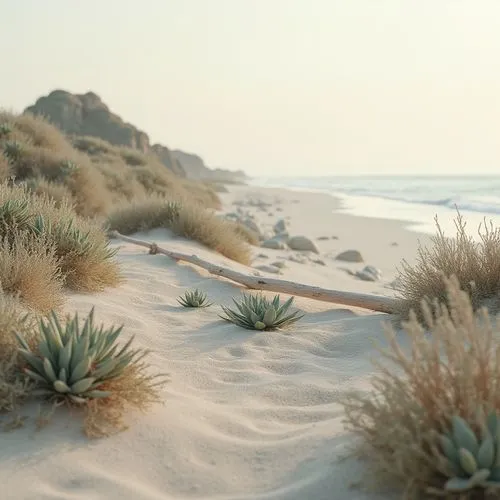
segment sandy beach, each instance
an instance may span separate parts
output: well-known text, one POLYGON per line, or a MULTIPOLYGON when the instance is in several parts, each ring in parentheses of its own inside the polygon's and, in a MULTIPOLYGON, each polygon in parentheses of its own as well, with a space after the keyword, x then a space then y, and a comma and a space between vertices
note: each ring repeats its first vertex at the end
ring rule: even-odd
MULTIPOLYGON (((116 240, 112 244, 120 247, 118 255, 126 281, 119 288, 96 295, 71 294, 65 306, 65 311, 87 313, 94 304, 98 323, 125 325, 124 338, 135 334, 137 346, 153 350, 150 360, 154 370, 169 373, 171 382, 163 389, 163 405, 156 405, 148 414, 129 414, 129 430, 108 438, 90 441, 81 434, 81 420, 60 409, 43 430, 35 430, 36 406, 24 406, 22 416, 29 417, 20 429, 2 433, 0 440, 0 469, 1 497, 9 500, 104 499, 304 500, 372 500, 389 497, 366 493, 350 487, 363 476, 363 465, 350 460, 339 462, 353 436, 344 432, 338 395, 352 387, 369 387, 374 340, 384 341, 381 322, 388 318, 384 314, 297 297, 295 304, 306 316, 286 331, 257 332, 244 330, 220 320, 220 304, 228 305, 244 289, 228 280, 215 278, 199 267, 174 262, 162 255, 149 255, 146 249, 116 240), (176 297, 195 286, 206 292, 215 305, 202 310, 187 310, 179 306, 176 297)), ((414 259, 419 238, 424 242, 429 236, 407 231, 401 221, 350 216, 336 212, 340 205, 335 198, 322 194, 234 185, 221 195, 224 215, 239 210, 252 216, 263 231, 270 232, 279 219, 285 219, 290 236, 305 236, 316 244, 319 254, 283 249, 253 248, 254 257, 251 268, 233 262, 197 244, 171 235, 166 229, 135 235, 139 239, 155 242, 161 247, 189 254, 250 274, 274 275, 258 268, 282 261, 278 278, 340 290, 391 296, 396 267, 403 258, 414 259), (368 264, 381 272, 377 281, 365 281, 354 276, 368 264), (337 255, 347 250, 359 250, 364 261, 357 263, 335 260, 337 255)))

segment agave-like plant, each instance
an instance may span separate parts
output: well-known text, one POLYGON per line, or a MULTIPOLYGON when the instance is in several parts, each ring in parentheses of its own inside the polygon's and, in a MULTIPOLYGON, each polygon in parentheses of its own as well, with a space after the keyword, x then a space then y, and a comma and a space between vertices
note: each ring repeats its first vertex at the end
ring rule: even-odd
POLYGON ((239 302, 232 298, 239 312, 237 312, 226 307, 221 306, 226 316, 219 316, 225 320, 231 322, 243 328, 257 330, 270 330, 288 326, 305 316, 297 310, 290 314, 286 314, 293 302, 294 297, 290 297, 286 302, 280 305, 280 296, 276 295, 271 301, 261 294, 256 295, 244 294, 242 300, 239 302))
POLYGON ((481 435, 479 439, 464 419, 458 416, 452 416, 452 429, 450 433, 440 435, 440 440, 442 451, 447 459, 449 468, 453 475, 445 484, 445 490, 452 492, 464 492, 476 488, 493 489, 500 489, 500 417, 492 410, 480 424, 481 435))
POLYGON ((32 223, 33 215, 30 208, 29 202, 25 200, 10 199, 4 202, 0 207, 0 223, 3 227, 2 230, 11 230, 15 228, 23 230, 32 228, 32 223))
POLYGON ((102 325, 98 328, 94 326, 94 308, 92 308, 81 328, 77 314, 67 318, 64 328, 53 311, 46 322, 42 319, 39 324, 40 342, 33 350, 22 335, 15 333, 19 346, 18 351, 28 366, 23 367, 24 373, 39 385, 33 394, 59 400, 65 400, 79 404, 86 403, 89 399, 110 397, 111 392, 106 389, 106 383, 122 374, 126 367, 137 360, 140 350, 130 350, 133 336, 120 349, 116 342, 124 326, 105 330, 102 325))
POLYGON ((187 308, 203 308, 208 307, 212 305, 212 303, 208 301, 207 294, 197 289, 193 291, 186 291, 184 295, 179 297, 177 300, 181 305, 187 308))

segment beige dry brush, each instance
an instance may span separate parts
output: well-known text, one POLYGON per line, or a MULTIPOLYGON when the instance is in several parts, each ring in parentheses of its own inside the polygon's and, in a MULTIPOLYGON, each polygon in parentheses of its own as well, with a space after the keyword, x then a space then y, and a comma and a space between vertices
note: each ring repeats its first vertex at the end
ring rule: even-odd
MULTIPOLYGON (((431 238, 431 245, 426 247, 419 244, 416 262, 413 266, 403 259, 396 282, 399 298, 399 312, 403 318, 407 319, 410 309, 419 310, 421 299, 431 300, 437 298, 444 302, 447 298, 446 289, 443 278, 455 275, 459 282, 462 289, 468 292, 474 309, 485 304, 489 300, 494 302, 500 291, 500 228, 494 227, 492 223, 486 221, 478 227, 479 241, 475 241, 473 237, 467 233, 466 222, 457 210, 457 216, 455 220, 456 234, 454 238, 447 237, 440 226, 436 216, 435 220, 438 233, 431 238)), ((499 304, 490 303, 494 308, 499 304)))
POLYGON ((475 313, 467 293, 460 289, 458 280, 453 277, 445 281, 449 307, 434 301, 432 307, 424 301, 422 308, 423 324, 412 311, 409 320, 403 324, 403 332, 396 333, 391 325, 385 326, 390 347, 380 350, 381 358, 374 361, 376 372, 372 380, 371 393, 353 391, 342 397, 346 418, 346 426, 357 438, 353 454, 367 460, 370 473, 366 476, 370 484, 401 487, 404 491, 403 499, 426 498, 437 496, 467 500, 486 498, 484 490, 480 488, 458 495, 443 492, 446 481, 454 475, 440 445, 439 433, 449 433, 453 416, 462 417, 475 432, 479 433, 478 408, 500 412, 500 347, 499 338, 500 326, 484 308, 475 313), (409 345, 409 349, 400 347, 399 338, 409 345))

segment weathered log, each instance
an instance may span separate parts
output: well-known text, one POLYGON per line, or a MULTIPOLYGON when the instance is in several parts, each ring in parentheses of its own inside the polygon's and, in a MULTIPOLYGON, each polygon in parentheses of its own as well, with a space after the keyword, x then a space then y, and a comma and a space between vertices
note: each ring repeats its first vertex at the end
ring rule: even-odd
POLYGON ((189 255, 161 248, 156 244, 123 235, 116 231, 112 231, 109 236, 150 249, 150 254, 163 254, 177 261, 184 261, 204 269, 213 275, 223 277, 252 289, 269 291, 308 298, 321 301, 356 307, 387 313, 395 313, 395 299, 389 297, 326 289, 320 287, 297 283, 290 281, 264 277, 247 275, 228 268, 213 264, 194 255, 189 255))

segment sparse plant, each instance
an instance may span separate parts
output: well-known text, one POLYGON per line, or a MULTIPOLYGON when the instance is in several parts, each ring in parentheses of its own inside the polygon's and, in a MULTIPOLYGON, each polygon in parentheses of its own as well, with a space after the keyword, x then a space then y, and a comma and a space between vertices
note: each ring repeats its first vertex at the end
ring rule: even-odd
POLYGON ((289 326, 302 318, 304 315, 297 310, 292 313, 288 314, 287 313, 295 297, 291 297, 281 305, 279 295, 275 296, 272 301, 268 300, 264 295, 260 294, 254 295, 248 294, 244 294, 241 301, 236 301, 233 297, 233 301, 237 308, 238 312, 222 306, 225 316, 221 315, 222 319, 233 323, 245 329, 258 330, 270 330, 289 326))
POLYGON ((139 355, 140 351, 130 349, 133 337, 119 350, 116 342, 123 328, 122 326, 105 330, 103 326, 99 328, 94 325, 94 309, 93 307, 81 328, 78 314, 67 318, 64 328, 53 311, 46 323, 42 318, 39 325, 40 342, 33 350, 21 334, 15 334, 19 344, 19 352, 26 364, 22 371, 38 385, 34 395, 69 401, 80 405, 89 399, 110 397, 110 393, 106 388, 106 384, 112 379, 120 376, 129 364, 139 355))
POLYGON ((500 411, 500 385, 497 380, 500 369, 500 346, 498 338, 500 324, 483 308, 475 313, 468 294, 461 289, 457 277, 446 279, 447 303, 422 301, 421 312, 424 319, 421 323, 415 312, 411 311, 409 321, 403 323, 404 336, 396 333, 390 323, 385 326, 389 344, 388 348, 380 349, 381 358, 373 360, 377 372, 372 376, 372 391, 350 391, 343 394, 340 400, 344 407, 346 428, 360 438, 352 450, 354 454, 368 461, 369 469, 365 475, 381 488, 398 486, 404 489, 403 499, 412 499, 422 495, 470 500, 485 498, 487 492, 498 485, 499 434, 498 415, 500 411), (407 345, 400 345, 402 340, 408 341, 407 345))
POLYGON ((19 302, 14 298, 10 298, 5 295, 0 295, 0 412, 11 411, 17 408, 20 402, 29 395, 33 387, 32 382, 20 374, 18 368, 18 357, 16 341, 13 334, 17 331, 21 331, 30 344, 35 336, 34 327, 33 314, 29 313, 22 309, 19 302))
POLYGON ((6 294, 21 300, 26 305, 35 310, 45 313, 52 309, 57 309, 63 302, 62 290, 63 286, 59 260, 56 255, 53 243, 45 237, 34 238, 31 233, 14 231, 0 240, 0 294, 6 294))
POLYGON ((396 289, 399 301, 398 311, 403 319, 407 319, 410 309, 420 311, 420 302, 425 299, 429 304, 435 297, 446 303, 447 297, 445 278, 455 275, 459 282, 461 288, 468 293, 474 308, 484 305, 487 300, 496 298, 500 292, 500 228, 495 228, 491 222, 487 225, 486 221, 477 229, 481 240, 477 242, 466 232, 466 223, 459 211, 455 220, 456 232, 455 238, 446 237, 436 217, 437 234, 431 238, 432 245, 428 247, 419 246, 416 264, 410 265, 406 260, 402 261, 396 281, 396 289))
POLYGON ((186 291, 184 295, 178 298, 178 302, 184 307, 189 308, 204 308, 208 307, 212 305, 212 303, 208 301, 207 294, 197 289, 193 291, 186 291))
POLYGON ((247 242, 248 236, 243 236, 235 228, 235 224, 229 221, 222 220, 199 204, 167 199, 160 195, 151 195, 147 197, 135 200, 125 205, 119 206, 109 214, 107 223, 110 229, 126 234, 158 228, 164 228, 169 229, 177 235, 196 241, 231 259, 247 265, 250 260, 250 252, 247 242))

